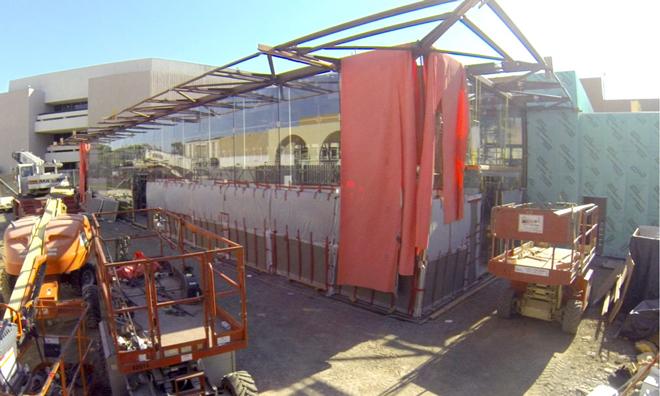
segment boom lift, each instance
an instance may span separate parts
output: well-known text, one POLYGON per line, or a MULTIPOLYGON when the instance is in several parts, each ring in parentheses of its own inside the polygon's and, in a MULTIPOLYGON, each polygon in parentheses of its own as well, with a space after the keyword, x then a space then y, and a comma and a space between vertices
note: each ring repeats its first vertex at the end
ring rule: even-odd
POLYGON ((58 167, 62 165, 61 163, 52 162, 47 162, 36 155, 28 151, 12 152, 12 157, 17 161, 16 176, 19 196, 40 196, 50 193, 53 188, 69 187, 69 182, 67 178, 64 174, 58 172, 58 167))
POLYGON ((98 322, 98 295, 94 280, 94 270, 86 262, 91 240, 91 229, 88 219, 81 215, 67 215, 65 206, 60 199, 48 199, 43 215, 26 217, 9 225, 4 236, 5 247, 2 292, 11 296, 0 306, 5 312, 0 326, 0 394, 22 395, 71 394, 81 390, 86 395, 91 367, 88 363, 92 342, 86 335, 86 325, 98 322), (82 288, 83 298, 60 299, 60 280, 74 280, 82 288))

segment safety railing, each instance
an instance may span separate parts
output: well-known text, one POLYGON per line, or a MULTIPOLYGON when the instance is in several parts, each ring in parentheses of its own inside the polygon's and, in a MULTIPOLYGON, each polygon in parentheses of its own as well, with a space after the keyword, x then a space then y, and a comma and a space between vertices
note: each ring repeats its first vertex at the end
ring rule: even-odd
POLYGON ((517 273, 528 275, 544 274, 551 277, 554 271, 566 271, 574 274, 582 272, 595 255, 598 237, 599 211, 595 204, 571 205, 561 203, 553 208, 543 208, 528 204, 511 204, 493 208, 493 212, 491 217, 493 234, 490 265, 491 269, 500 265, 515 266, 517 273), (526 272, 525 267, 538 268, 532 265, 527 265, 516 258, 525 258, 529 260, 546 260, 544 265, 537 270, 526 272), (503 246, 503 252, 498 255, 497 246, 503 246), (542 249, 544 254, 550 253, 549 259, 539 253, 542 249), (558 248, 562 252, 558 258, 558 248))
POLYGON ((226 238, 192 224, 176 214, 160 209, 145 209, 130 211, 93 214, 94 245, 97 262, 100 289, 107 313, 109 331, 112 336, 120 370, 125 373, 137 372, 184 362, 243 348, 247 345, 247 327, 244 255, 242 246, 226 238), (159 310, 188 305, 202 305, 203 333, 192 339, 164 342, 159 310), (200 276, 200 289, 197 295, 178 298, 170 295, 164 297, 157 289, 159 273, 159 263, 178 264, 189 268, 200 276), (116 245, 127 236, 133 239, 157 239, 161 256, 140 258, 131 260, 114 259, 108 254, 111 243, 116 245), (144 276, 144 304, 131 306, 126 300, 118 272, 123 268, 144 276), (132 219, 136 233, 115 237, 104 236, 102 216, 114 214, 132 219), (140 337, 140 330, 133 318, 137 315, 146 315, 146 339, 128 348, 119 338, 140 337), (234 315, 217 301, 234 296, 239 297, 238 315, 234 315), (220 262, 231 265, 236 274, 232 276, 219 267, 220 262), (135 219, 146 219, 146 224, 140 223, 135 219))

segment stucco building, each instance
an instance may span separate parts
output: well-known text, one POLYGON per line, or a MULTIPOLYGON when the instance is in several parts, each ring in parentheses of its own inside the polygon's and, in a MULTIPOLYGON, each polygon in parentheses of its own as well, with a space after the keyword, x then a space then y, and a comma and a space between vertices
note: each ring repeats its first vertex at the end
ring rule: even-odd
POLYGON ((54 159, 64 163, 64 168, 74 169, 78 161, 77 147, 58 144, 64 139, 76 133, 86 130, 108 116, 118 112, 128 106, 211 69, 211 67, 192 63, 158 59, 140 59, 92 66, 22 78, 9 82, 8 91, 0 94, 0 138, 5 143, 0 146, 0 174, 8 174, 15 165, 11 152, 27 150, 47 160, 54 159))

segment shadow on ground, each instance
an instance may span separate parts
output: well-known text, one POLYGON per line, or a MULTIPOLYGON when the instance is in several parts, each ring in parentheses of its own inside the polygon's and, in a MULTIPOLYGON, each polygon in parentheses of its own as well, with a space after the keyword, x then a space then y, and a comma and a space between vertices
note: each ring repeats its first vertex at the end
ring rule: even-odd
POLYGON ((239 367, 247 369, 256 378, 261 392, 277 394, 367 395, 430 394, 459 395, 489 394, 513 395, 525 393, 539 376, 555 353, 563 352, 574 338, 561 332, 558 325, 525 318, 503 320, 494 316, 496 296, 504 285, 502 281, 493 283, 461 305, 437 319, 421 325, 402 321, 370 312, 318 295, 308 289, 268 275, 252 273, 248 281, 250 346, 238 354, 239 367))

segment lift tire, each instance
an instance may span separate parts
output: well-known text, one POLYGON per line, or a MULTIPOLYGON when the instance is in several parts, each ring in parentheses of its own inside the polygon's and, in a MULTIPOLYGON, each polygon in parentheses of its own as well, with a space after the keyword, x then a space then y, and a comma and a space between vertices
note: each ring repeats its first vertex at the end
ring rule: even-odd
POLYGON ((96 277, 96 270, 95 266, 91 263, 87 263, 79 269, 80 275, 79 280, 81 288, 89 284, 97 284, 96 277))
POLYGON ((561 326, 563 331, 570 334, 576 334, 582 317, 583 311, 583 305, 582 301, 574 299, 567 300, 567 302, 563 310, 561 326))
POLYGON ((233 396, 249 396, 258 395, 258 391, 254 380, 250 374, 246 371, 237 371, 226 375, 222 381, 222 389, 233 396))
POLYGON ((0 287, 2 302, 8 304, 14 287, 17 280, 17 276, 11 275, 6 272, 5 268, 0 269, 0 287))
POLYGON ((87 327, 93 329, 98 328, 99 323, 101 319, 101 313, 99 297, 98 286, 93 284, 89 284, 82 287, 82 296, 83 300, 87 303, 88 307, 87 316, 87 327))
POLYGON ((94 265, 90 263, 86 263, 77 270, 71 273, 69 277, 68 282, 74 291, 77 295, 82 295, 82 290, 85 285, 90 284, 96 284, 96 274, 94 265))
POLYGON ((86 264, 82 266, 79 270, 79 274, 78 278, 79 286, 81 290, 87 285, 96 284, 96 273, 94 265, 90 263, 86 263, 86 264))
POLYGON ((515 301, 516 297, 514 288, 508 287, 502 291, 498 299, 497 312, 498 317, 506 319, 510 319, 515 313, 515 301))

